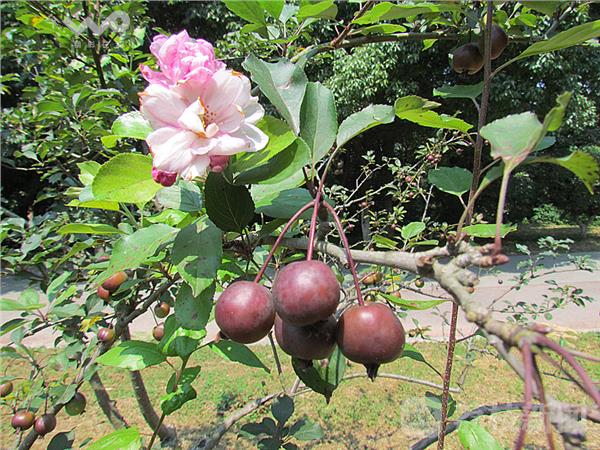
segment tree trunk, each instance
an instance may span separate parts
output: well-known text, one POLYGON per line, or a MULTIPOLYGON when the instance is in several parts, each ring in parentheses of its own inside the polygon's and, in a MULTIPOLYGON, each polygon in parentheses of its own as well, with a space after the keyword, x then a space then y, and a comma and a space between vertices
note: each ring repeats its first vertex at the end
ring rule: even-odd
POLYGON ((116 429, 127 427, 128 425, 124 418, 120 413, 116 406, 116 402, 110 399, 109 395, 104 386, 98 372, 94 372, 89 381, 99 405, 113 427, 116 429))

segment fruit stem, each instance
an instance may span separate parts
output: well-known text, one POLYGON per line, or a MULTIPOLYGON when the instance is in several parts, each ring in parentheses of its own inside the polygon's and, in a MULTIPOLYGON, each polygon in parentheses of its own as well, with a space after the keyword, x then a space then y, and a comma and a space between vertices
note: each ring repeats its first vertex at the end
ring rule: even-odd
POLYGON ((352 274, 355 287, 357 294, 357 298, 359 305, 363 306, 364 302, 356 269, 351 253, 348 241, 343 229, 341 222, 335 210, 331 205, 324 201, 323 204, 328 211, 329 211, 333 218, 341 240, 342 240, 347 257, 348 263, 352 274))
POLYGON ((313 255, 315 239, 316 231, 317 218, 319 206, 321 200, 323 184, 324 177, 323 177, 316 193, 313 203, 313 210, 310 225, 308 241, 307 255, 306 260, 309 261, 312 259, 313 255))
POLYGON ((270 261, 285 235, 293 223, 307 210, 315 204, 312 200, 297 211, 290 219, 283 228, 281 232, 273 245, 268 255, 259 272, 255 278, 254 282, 258 283, 263 276, 270 261))

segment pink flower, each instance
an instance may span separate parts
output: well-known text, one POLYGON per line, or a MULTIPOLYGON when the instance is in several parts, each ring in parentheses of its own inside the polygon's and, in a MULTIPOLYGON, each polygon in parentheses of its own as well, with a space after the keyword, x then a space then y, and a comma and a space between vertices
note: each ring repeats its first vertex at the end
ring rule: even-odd
POLYGON ((156 58, 161 71, 155 71, 144 65, 140 65, 140 70, 144 78, 150 83, 160 84, 166 87, 170 87, 189 80, 193 80, 199 83, 203 83, 217 71, 225 68, 225 64, 215 58, 213 46, 207 41, 200 39, 192 39, 185 30, 178 34, 168 37, 164 35, 155 36, 150 47, 152 53, 156 58))
POLYGON ((165 187, 172 186, 175 182, 177 178, 177 173, 171 172, 167 172, 160 170, 156 168, 152 168, 152 177, 154 181, 160 184, 165 187))
POLYGON ((268 137, 254 125, 264 116, 264 111, 256 97, 251 96, 249 79, 240 73, 229 70, 219 70, 203 84, 199 84, 192 80, 169 88, 161 83, 150 84, 145 91, 140 94, 141 112, 150 122, 154 130, 146 139, 153 156, 153 165, 156 170, 176 173, 187 179, 203 176, 212 164, 214 171, 223 170, 226 166, 225 158, 240 152, 257 151, 263 149, 268 141, 268 137))
POLYGON ((210 159, 209 171, 214 172, 218 173, 223 172, 228 165, 230 157, 228 156, 211 156, 210 159))

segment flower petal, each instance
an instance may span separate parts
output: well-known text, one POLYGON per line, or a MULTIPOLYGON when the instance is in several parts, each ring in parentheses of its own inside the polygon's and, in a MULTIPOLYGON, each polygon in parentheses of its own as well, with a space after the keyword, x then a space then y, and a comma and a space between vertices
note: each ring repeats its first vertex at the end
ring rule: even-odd
POLYGON ((191 150, 197 143, 198 137, 192 132, 177 129, 169 127, 165 127, 157 130, 150 134, 146 140, 149 146, 153 156, 153 166, 160 170, 181 173, 187 169, 193 162, 194 156, 191 150))
POLYGON ((205 175, 210 164, 210 157, 206 156, 196 156, 193 160, 191 164, 187 167, 185 171, 181 173, 181 176, 187 180, 191 180, 197 177, 201 177, 205 175))
POLYGON ((172 126, 176 127, 178 118, 182 115, 185 110, 186 106, 183 99, 175 90, 167 88, 159 84, 151 84, 140 94, 141 112, 150 122, 154 129, 166 126, 172 126))

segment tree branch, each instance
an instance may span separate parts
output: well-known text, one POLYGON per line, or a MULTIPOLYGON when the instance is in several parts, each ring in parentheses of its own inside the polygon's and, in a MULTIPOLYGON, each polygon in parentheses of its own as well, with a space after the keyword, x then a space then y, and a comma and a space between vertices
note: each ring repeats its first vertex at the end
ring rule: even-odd
POLYGON ((116 429, 127 427, 128 425, 126 421, 119 411, 116 406, 116 402, 110 399, 110 397, 97 371, 90 376, 89 383, 93 390, 98 403, 100 407, 108 419, 112 426, 116 429))

